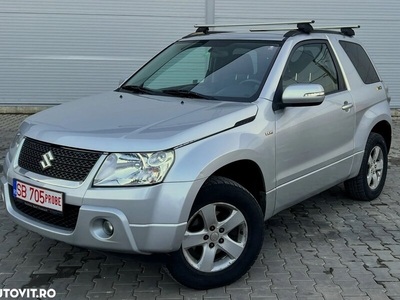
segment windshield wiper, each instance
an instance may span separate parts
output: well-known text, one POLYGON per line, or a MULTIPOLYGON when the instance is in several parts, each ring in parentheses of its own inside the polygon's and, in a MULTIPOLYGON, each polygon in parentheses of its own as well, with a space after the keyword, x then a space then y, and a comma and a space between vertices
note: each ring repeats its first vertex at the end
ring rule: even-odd
POLYGON ((160 94, 153 90, 142 86, 132 85, 126 85, 128 86, 123 86, 118 89, 118 91, 125 90, 139 93, 155 95, 159 95, 160 94))
POLYGON ((169 95, 187 98, 207 99, 208 100, 215 100, 215 98, 211 96, 206 95, 189 90, 179 89, 163 89, 162 92, 169 95))

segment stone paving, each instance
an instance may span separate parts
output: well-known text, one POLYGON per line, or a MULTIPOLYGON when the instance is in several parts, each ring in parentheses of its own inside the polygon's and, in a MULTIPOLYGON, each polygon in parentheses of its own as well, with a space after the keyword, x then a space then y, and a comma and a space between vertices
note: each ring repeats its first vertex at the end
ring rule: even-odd
MULTIPOLYGON (((276 215, 266 223, 264 245, 258 260, 245 276, 232 285, 210 290, 198 291, 185 288, 176 283, 162 271, 162 266, 167 257, 163 255, 152 256, 120 255, 105 254, 75 247, 49 239, 28 231, 9 220, 6 215, 4 203, 0 202, 0 288, 53 288, 57 293, 56 299, 189 299, 193 300, 206 299, 212 300, 227 299, 309 299, 314 300, 353 299, 400 299, 400 129, 400 118, 394 122, 394 138, 386 184, 381 197, 369 203, 353 201, 344 193, 342 185, 337 186, 276 215)), ((23 115, 0 115, 0 165, 19 123, 27 116, 23 115)))

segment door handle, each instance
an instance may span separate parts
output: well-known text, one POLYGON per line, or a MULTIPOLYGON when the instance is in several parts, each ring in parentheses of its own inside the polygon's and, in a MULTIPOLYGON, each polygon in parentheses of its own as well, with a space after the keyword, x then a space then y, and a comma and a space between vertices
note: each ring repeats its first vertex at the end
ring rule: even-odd
POLYGON ((346 111, 353 107, 353 103, 349 103, 346 101, 345 100, 343 107, 342 105, 342 110, 345 110, 346 111))

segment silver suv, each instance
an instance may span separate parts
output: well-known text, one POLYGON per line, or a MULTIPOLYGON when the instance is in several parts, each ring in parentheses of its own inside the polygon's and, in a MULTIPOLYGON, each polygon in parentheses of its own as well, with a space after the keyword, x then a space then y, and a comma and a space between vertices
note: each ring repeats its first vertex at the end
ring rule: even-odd
POLYGON ((315 29, 311 22, 285 23, 296 27, 272 33, 281 24, 246 24, 253 26, 265 25, 264 29, 241 33, 210 31, 211 25, 198 26, 197 31, 172 44, 150 61, 114 91, 57 106, 29 117, 21 125, 6 157, 1 182, 1 191, 9 217, 18 224, 44 236, 78 246, 102 250, 143 254, 170 253, 167 268, 172 277, 189 288, 206 289, 228 284, 240 278, 254 263, 263 243, 264 221, 280 211, 341 182, 354 199, 369 201, 379 196, 384 186, 392 131, 388 91, 361 44, 355 39, 353 27, 315 29))

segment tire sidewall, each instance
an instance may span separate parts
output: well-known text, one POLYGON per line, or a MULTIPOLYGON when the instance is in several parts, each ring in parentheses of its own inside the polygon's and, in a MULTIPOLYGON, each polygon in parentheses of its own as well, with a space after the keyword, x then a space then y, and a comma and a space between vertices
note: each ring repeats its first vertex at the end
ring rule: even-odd
POLYGON ((387 173, 388 162, 388 158, 387 149, 385 141, 381 135, 374 133, 370 135, 367 143, 363 159, 361 172, 362 176, 364 192, 368 199, 375 199, 380 195, 382 191, 384 186, 387 173), (368 159, 374 147, 380 147, 383 157, 383 165, 382 176, 379 184, 376 189, 371 189, 368 184, 367 180, 368 166, 368 159))
POLYGON ((226 203, 234 206, 242 213, 246 220, 248 229, 248 234, 246 246, 237 260, 230 266, 224 270, 207 273, 194 269, 187 261, 181 248, 177 251, 171 254, 172 261, 172 265, 168 266, 171 276, 180 283, 188 287, 198 289, 206 289, 226 285, 235 281, 241 277, 251 266, 259 253, 263 242, 264 226, 263 215, 258 204, 252 195, 246 190, 239 186, 224 184, 216 184, 203 187, 196 198, 195 202, 190 213, 189 219, 204 206, 215 203, 226 203))

